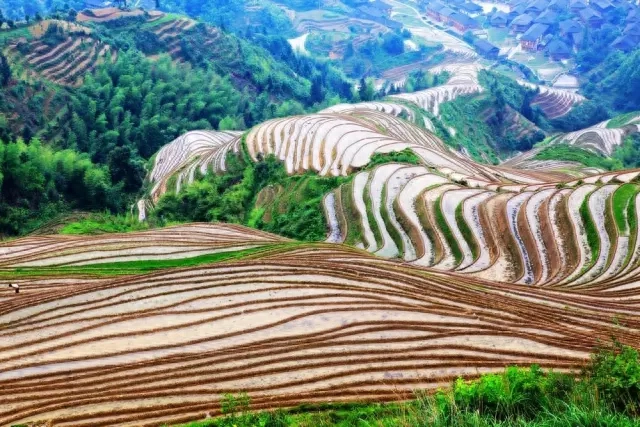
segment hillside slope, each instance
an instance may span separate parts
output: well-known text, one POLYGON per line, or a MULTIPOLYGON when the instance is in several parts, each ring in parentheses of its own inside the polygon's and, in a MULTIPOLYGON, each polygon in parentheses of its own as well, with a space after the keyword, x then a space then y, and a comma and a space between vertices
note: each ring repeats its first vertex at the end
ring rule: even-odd
MULTIPOLYGON (((0 412, 0 423, 11 424, 39 421, 78 425, 157 425, 221 414, 221 394, 248 392, 253 409, 291 406, 306 402, 368 400, 385 401, 411 397, 415 388, 432 389, 443 386, 457 376, 474 377, 481 373, 500 371, 505 364, 535 364, 565 372, 585 363, 595 343, 614 334, 624 343, 639 346, 640 312, 629 297, 635 291, 618 286, 583 294, 486 282, 458 275, 444 275, 376 258, 354 249, 329 244, 279 245, 238 259, 171 269, 166 258, 158 271, 144 275, 133 271, 150 262, 126 262, 126 276, 94 275, 92 263, 103 261, 97 252, 107 250, 105 237, 66 238, 67 247, 77 247, 75 257, 88 265, 71 268, 21 267, 21 294, 0 288, 1 384, 5 394, 0 412), (610 319, 625 311, 624 321, 615 326, 610 319)), ((237 227, 198 224, 182 227, 179 240, 164 242, 160 248, 183 252, 187 247, 225 241, 238 252, 243 245, 279 242, 276 237, 237 227)), ((32 260, 60 263, 61 257, 53 249, 51 237, 31 237, 2 246, 1 260, 18 249, 32 260)), ((131 259, 130 235, 110 235, 113 260, 131 259), (129 247, 117 249, 118 241, 129 247)), ((148 244, 157 243, 180 230, 168 229, 139 234, 148 244)), ((28 262, 16 253, 12 262, 28 262)), ((14 274, 18 271, 5 268, 2 274, 14 274)))

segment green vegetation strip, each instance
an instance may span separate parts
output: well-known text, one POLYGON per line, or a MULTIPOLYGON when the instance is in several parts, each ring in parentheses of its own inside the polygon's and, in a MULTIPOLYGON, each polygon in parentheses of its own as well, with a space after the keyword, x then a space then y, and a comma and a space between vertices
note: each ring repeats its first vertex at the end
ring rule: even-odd
POLYGON ((559 144, 557 145, 550 145, 543 149, 535 155, 534 160, 541 160, 570 161, 579 163, 585 166, 599 168, 608 170, 619 169, 623 167, 616 160, 604 157, 593 152, 566 144, 559 144))
MULTIPOLYGON (((611 119, 607 124, 607 128, 618 128, 623 126, 630 121, 636 117, 640 116, 640 111, 630 112, 625 114, 619 115, 611 119)), ((637 123, 637 121, 631 123, 637 123)))
POLYGON ((597 350, 587 367, 577 376, 565 373, 545 372, 536 365, 526 368, 512 366, 499 373, 484 374, 474 380, 457 379, 448 391, 441 390, 432 395, 418 391, 411 401, 394 403, 346 403, 303 405, 290 409, 267 412, 251 412, 251 399, 246 393, 235 395, 225 394, 221 400, 222 417, 188 424, 183 427, 243 427, 264 426, 281 427, 298 426, 328 427, 377 426, 383 427, 418 426, 446 427, 487 426, 553 427, 580 426, 625 427, 640 426, 640 363, 638 350, 615 343, 611 347, 597 350))
POLYGON ((638 187, 633 184, 624 184, 617 189, 614 193, 612 199, 613 206, 612 207, 614 217, 617 228, 620 235, 628 235, 630 230, 629 225, 630 220, 635 216, 635 196, 638 191, 638 187))
POLYGON ((284 243, 272 244, 246 249, 215 253, 188 258, 164 260, 146 260, 121 262, 103 263, 90 265, 76 266, 41 267, 23 267, 7 269, 0 269, 0 277, 7 278, 26 276, 34 276, 87 275, 106 276, 143 274, 162 269, 173 268, 190 267, 233 260, 245 259, 256 256, 261 256, 277 251, 288 250, 299 247, 302 243, 290 242, 284 243))
POLYGON ((455 214, 456 221, 459 228, 465 240, 468 244, 472 253, 474 260, 478 258, 479 254, 479 248, 472 231, 466 221, 464 217, 463 210, 463 203, 460 203, 456 209, 455 214))
POLYGON ((599 255, 600 249, 600 240, 597 228, 590 213, 588 203, 591 193, 584 200, 580 207, 579 211, 583 222, 588 244, 592 252, 591 257, 584 269, 585 272, 594 265, 599 255))
POLYGON ((457 265, 462 261, 463 255, 458 243, 454 235, 445 218, 441 208, 441 201, 442 195, 436 201, 434 206, 436 222, 441 231, 444 236, 446 241, 450 248, 457 265))

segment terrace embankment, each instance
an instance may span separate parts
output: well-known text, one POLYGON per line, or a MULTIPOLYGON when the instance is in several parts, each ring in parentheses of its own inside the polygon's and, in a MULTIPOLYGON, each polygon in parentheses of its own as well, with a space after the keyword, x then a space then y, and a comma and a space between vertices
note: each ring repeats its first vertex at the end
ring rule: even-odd
MULTIPOLYGON (((20 295, 0 290, 0 386, 2 390, 0 418, 1 424, 46 420, 56 425, 155 425, 219 414, 222 393, 248 392, 256 409, 330 400, 395 400, 409 397, 416 388, 432 389, 446 384, 453 378, 501 370, 505 365, 537 363, 546 368, 571 371, 584 363, 597 342, 614 335, 624 343, 640 346, 640 311, 626 291, 587 291, 580 293, 487 282, 459 274, 437 273, 378 258, 341 245, 307 244, 263 253, 250 258, 135 275, 86 280, 66 276, 66 286, 52 292, 41 289, 43 279, 25 278, 20 295), (615 326, 610 318, 625 312, 624 322, 615 326)), ((240 227, 221 228, 220 236, 252 233, 240 227)), ((268 235, 256 234, 258 241, 271 240, 268 235)))

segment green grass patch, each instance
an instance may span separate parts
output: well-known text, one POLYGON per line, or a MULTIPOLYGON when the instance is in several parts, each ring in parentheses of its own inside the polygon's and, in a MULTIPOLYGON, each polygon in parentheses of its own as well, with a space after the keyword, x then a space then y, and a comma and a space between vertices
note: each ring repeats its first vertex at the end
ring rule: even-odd
POLYGON ((608 170, 622 169, 622 164, 618 161, 608 158, 587 150, 566 144, 560 144, 556 145, 550 145, 543 149, 535 155, 534 160, 541 160, 573 161, 588 167, 593 167, 608 170))
POLYGON ((282 243, 280 244, 266 245, 253 248, 208 254, 190 258, 158 260, 147 260, 93 264, 94 265, 47 267, 24 267, 8 269, 0 269, 0 277, 7 278, 26 276, 45 276, 78 275, 108 276, 142 274, 162 269, 190 267, 246 258, 252 256, 260 255, 279 250, 288 250, 300 245, 300 243, 282 243))
POLYGON ((434 210, 434 214, 436 221, 438 227, 444 236, 446 241, 450 248, 457 265, 462 261, 463 255, 458 243, 454 235, 445 218, 441 208, 441 195, 435 202, 434 210))
POLYGON ((455 214, 456 221, 460 231, 470 248, 472 254, 474 258, 474 260, 478 258, 479 254, 479 248, 476 240, 470 227, 464 217, 463 210, 463 203, 460 203, 456 209, 455 214))
POLYGON ((396 227, 393 224, 391 220, 390 215, 385 202, 387 189, 385 185, 381 201, 381 207, 380 212, 386 229, 388 233, 398 249, 400 259, 403 258, 404 252, 404 245, 400 234, 396 227))
POLYGON ((304 241, 321 241, 326 239, 327 233, 327 223, 324 212, 323 199, 325 195, 351 179, 344 177, 322 177, 310 172, 300 176, 292 176, 284 178, 280 183, 284 189, 274 200, 273 205, 279 207, 272 210, 270 221, 264 221, 261 217, 254 220, 253 225, 263 230, 304 241))
POLYGON ((347 234, 345 240, 345 244, 354 245, 361 243, 366 246, 366 242, 364 240, 361 215, 355 205, 353 198, 353 190, 352 183, 348 183, 340 187, 340 192, 342 204, 344 211, 347 224, 347 234))
POLYGON ((410 149, 408 148, 398 152, 394 151, 387 153, 375 153, 371 158, 369 162, 365 167, 366 170, 370 170, 374 168, 379 165, 389 163, 404 163, 412 165, 417 165, 422 164, 421 159, 410 149))
POLYGON ((635 214, 635 196, 638 192, 638 187, 634 184, 629 183, 621 186, 615 191, 612 197, 612 208, 616 226, 620 235, 628 235, 630 230, 629 225, 629 211, 631 207, 630 205, 634 205, 632 208, 635 214))
MULTIPOLYGON (((633 119, 640 116, 640 111, 630 112, 625 114, 619 115, 611 119, 607 124, 607 128, 618 128, 623 126, 633 119)), ((639 122, 636 121, 630 124, 639 122)))
POLYGON ((369 183, 367 183, 364 190, 363 195, 363 199, 365 204, 367 217, 368 222, 373 234, 376 241, 376 244, 379 248, 382 244, 382 235, 377 222, 373 213, 370 191, 369 183))
POLYGON ((588 244, 592 252, 591 257, 584 269, 586 271, 593 266, 599 255, 600 249, 600 240, 596 226, 589 210, 588 202, 591 194, 589 194, 584 200, 580 207, 579 211, 583 222, 588 244))
POLYGON ((121 233, 146 230, 151 228, 149 221, 141 222, 136 218, 132 216, 116 216, 108 214, 91 214, 88 218, 84 218, 78 221, 72 222, 66 225, 60 230, 60 234, 75 235, 90 235, 108 233, 121 233))
POLYGON ((20 38, 24 38, 30 40, 34 37, 28 27, 22 27, 11 30, 5 31, 0 31, 0 44, 5 45, 12 40, 20 38))

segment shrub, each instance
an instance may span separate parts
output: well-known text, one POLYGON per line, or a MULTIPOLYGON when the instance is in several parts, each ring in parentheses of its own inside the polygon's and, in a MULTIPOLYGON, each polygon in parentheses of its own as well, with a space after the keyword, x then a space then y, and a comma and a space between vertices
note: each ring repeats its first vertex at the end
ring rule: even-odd
POLYGON ((640 416, 640 362, 638 350, 631 347, 621 345, 619 342, 615 341, 609 348, 602 348, 592 355, 590 365, 584 370, 585 383, 596 395, 601 402, 613 410, 630 414, 636 416, 640 416))

